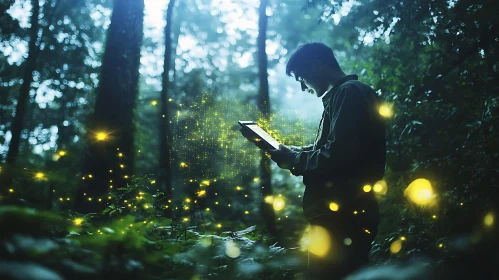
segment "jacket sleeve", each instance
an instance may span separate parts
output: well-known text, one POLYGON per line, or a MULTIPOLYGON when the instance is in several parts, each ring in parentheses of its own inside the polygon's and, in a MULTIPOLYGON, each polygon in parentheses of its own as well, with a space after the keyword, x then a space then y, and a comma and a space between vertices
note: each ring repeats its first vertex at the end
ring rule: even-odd
POLYGON ((296 158, 296 164, 291 168, 291 172, 296 176, 305 175, 311 175, 330 174, 335 171, 338 167, 344 166, 357 158, 359 152, 361 123, 367 111, 367 104, 363 93, 354 86, 344 86, 335 96, 328 109, 330 121, 329 133, 327 137, 327 143, 315 150, 305 151, 300 152, 296 158))

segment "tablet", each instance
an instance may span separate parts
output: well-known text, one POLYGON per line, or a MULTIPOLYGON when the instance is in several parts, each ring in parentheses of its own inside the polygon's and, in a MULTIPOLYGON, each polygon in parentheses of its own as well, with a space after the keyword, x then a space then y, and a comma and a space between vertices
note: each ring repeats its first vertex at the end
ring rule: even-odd
POLYGON ((246 129, 252 133, 259 139, 265 143, 268 147, 268 149, 279 149, 279 147, 280 143, 271 136, 264 130, 253 121, 238 121, 238 123, 243 127, 241 128, 246 129))

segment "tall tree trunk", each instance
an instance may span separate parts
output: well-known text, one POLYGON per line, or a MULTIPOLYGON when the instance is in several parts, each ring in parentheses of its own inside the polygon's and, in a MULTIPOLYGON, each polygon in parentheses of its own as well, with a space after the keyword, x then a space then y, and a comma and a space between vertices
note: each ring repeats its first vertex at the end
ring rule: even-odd
MULTIPOLYGON (((258 107, 264 118, 268 121, 270 117, 270 107, 267 65, 266 42, 267 18, 266 11, 268 0, 261 0, 259 10, 259 32, 257 41, 258 49, 258 56, 259 78, 260 84, 258 98, 258 107)), ((261 181, 260 179, 261 203, 260 201, 262 215, 265 222, 268 234, 276 241, 280 241, 277 231, 275 219, 275 214, 272 206, 264 201, 264 198, 273 194, 272 190, 271 179, 270 159, 266 156, 263 150, 260 163, 261 181)))
POLYGON ((134 144, 134 112, 138 91, 140 52, 143 35, 144 0, 115 0, 103 59, 100 80, 96 100, 95 109, 87 135, 87 149, 83 163, 83 177, 75 201, 75 210, 82 212, 87 212, 99 210, 105 207, 105 203, 110 186, 117 187, 124 187, 129 182, 134 170, 135 149, 134 144))
POLYGON ((162 81, 161 102, 159 135, 160 137, 160 152, 159 167, 158 182, 160 189, 164 191, 167 200, 172 200, 172 172, 171 163, 172 159, 171 152, 171 144, 169 134, 169 122, 168 97, 170 81, 169 80, 169 73, 171 68, 172 56, 172 25, 173 9, 175 4, 175 0, 170 0, 167 10, 166 17, 166 25, 164 30, 165 42, 164 65, 163 70, 162 81))
POLYGON ((15 165, 18 157, 21 137, 21 133, 24 127, 24 120, 27 113, 27 104, 29 100, 29 94, 33 77, 33 73, 36 66, 36 62, 39 51, 39 30, 40 26, 39 22, 40 8, 39 0, 31 0, 32 9, 30 35, 28 50, 28 56, 24 66, 24 71, 14 118, 11 129, 12 137, 10 142, 6 160, 6 170, 0 173, 0 195, 6 195, 11 187, 16 171, 15 165))

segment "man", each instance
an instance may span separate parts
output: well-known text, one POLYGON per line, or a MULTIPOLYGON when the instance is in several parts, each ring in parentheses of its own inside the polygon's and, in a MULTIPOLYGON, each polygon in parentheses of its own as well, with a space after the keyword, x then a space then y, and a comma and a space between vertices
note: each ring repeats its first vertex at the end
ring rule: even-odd
MULTIPOLYGON (((308 279, 341 279, 360 267, 367 264, 372 242, 376 235, 379 222, 379 213, 377 201, 370 187, 383 178, 385 166, 386 149, 385 140, 385 126, 382 118, 378 112, 379 105, 376 93, 367 85, 359 81, 357 75, 346 75, 341 69, 331 49, 322 43, 309 43, 301 46, 292 54, 286 66, 287 76, 293 76, 301 85, 301 89, 322 98, 324 109, 315 143, 306 147, 287 147, 281 144, 280 149, 269 150, 271 157, 281 168, 288 169, 296 176, 303 176, 303 182, 306 188, 303 199, 303 211, 307 220, 313 228, 318 226, 326 230, 331 241, 326 256, 317 256, 309 253, 308 279)), ((246 138, 252 140, 250 136, 241 130, 246 138)), ((253 142, 259 147, 259 142, 253 142)))

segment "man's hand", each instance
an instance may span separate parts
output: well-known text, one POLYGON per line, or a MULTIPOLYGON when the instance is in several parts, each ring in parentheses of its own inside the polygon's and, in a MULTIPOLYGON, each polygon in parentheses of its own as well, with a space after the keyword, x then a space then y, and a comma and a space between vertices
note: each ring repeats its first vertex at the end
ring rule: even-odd
POLYGON ((276 162, 279 167, 285 169, 290 169, 295 165, 297 164, 299 159, 297 157, 299 153, 290 149, 284 145, 280 144, 278 149, 273 149, 266 151, 271 155, 271 159, 275 162, 276 162))
POLYGON ((240 130, 241 134, 251 142, 253 143, 259 148, 263 150, 266 150, 267 148, 265 144, 258 138, 256 137, 246 129, 242 128, 240 130))

